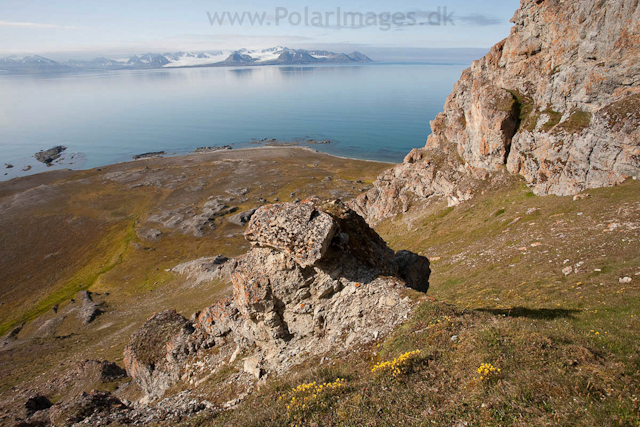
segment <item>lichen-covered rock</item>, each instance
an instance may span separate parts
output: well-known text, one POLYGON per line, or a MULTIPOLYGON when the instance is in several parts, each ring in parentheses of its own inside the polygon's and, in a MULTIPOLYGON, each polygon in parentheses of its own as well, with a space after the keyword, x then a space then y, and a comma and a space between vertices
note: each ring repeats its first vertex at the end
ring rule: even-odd
POLYGON ((174 312, 165 312, 155 316, 133 335, 125 351, 125 364, 127 371, 151 397, 158 397, 172 384, 182 378, 190 378, 189 373, 181 374, 188 366, 199 365, 197 349, 214 342, 218 349, 214 354, 215 363, 236 359, 241 352, 251 353, 244 360, 245 371, 257 379, 271 371, 281 372, 313 355, 350 349, 356 344, 370 342, 392 331, 397 324, 408 316, 413 304, 406 294, 412 288, 424 292, 428 289, 429 261, 424 257, 404 251, 395 254, 361 216, 338 200, 326 201, 312 199, 297 203, 283 203, 258 208, 244 234, 253 246, 245 255, 226 263, 232 266, 233 296, 204 309, 193 318, 193 324, 174 312))
POLYGON ((233 274, 234 296, 231 302, 240 313, 240 321, 232 329, 238 343, 255 344, 259 349, 260 361, 252 360, 251 366, 258 366, 262 369, 281 371, 311 355, 320 354, 337 348, 346 349, 357 343, 368 342, 388 332, 409 313, 412 303, 402 292, 408 285, 426 292, 428 288, 429 264, 426 258, 408 252, 396 255, 359 215, 339 201, 322 202, 316 198, 299 203, 287 203, 262 208, 256 212, 257 224, 253 219, 247 232, 248 239, 261 242, 279 241, 269 234, 271 224, 278 224, 274 233, 278 236, 284 233, 291 217, 295 225, 286 234, 286 245, 270 244, 257 245, 238 260, 233 274), (322 232, 310 231, 308 223, 312 218, 318 218, 322 232), (309 244, 309 235, 314 235, 313 244, 309 244))
POLYGON ((352 206, 373 223, 406 211, 412 202, 424 201, 433 196, 448 197, 450 204, 469 197, 474 187, 466 180, 481 170, 492 173, 505 165, 510 173, 523 176, 538 195, 574 195, 586 189, 619 184, 628 177, 640 177, 640 6, 636 0, 600 1, 523 0, 512 20, 514 26, 509 37, 493 47, 487 55, 465 70, 445 104, 444 109, 431 124, 432 132, 424 149, 416 150, 400 165, 380 176, 369 193, 360 197, 352 206), (441 152, 459 161, 438 162, 441 152))
POLYGON ((128 344, 125 349, 123 362, 128 375, 135 379, 140 386, 149 396, 156 397, 162 395, 166 389, 179 380, 185 360, 200 347, 201 343, 194 335, 195 330, 191 322, 173 310, 167 310, 152 317, 139 329, 132 335, 128 344))
POLYGON ((296 260, 301 265, 306 266, 311 265, 323 256, 335 231, 335 224, 330 216, 315 209, 312 203, 282 203, 262 207, 254 213, 245 232, 246 239, 254 245, 261 247, 270 247, 286 253, 296 260))
POLYGON ((237 327, 239 320, 239 311, 231 298, 226 298, 213 305, 206 308, 198 314, 196 327, 201 328, 209 335, 216 338, 223 337, 229 334, 233 329, 237 327))

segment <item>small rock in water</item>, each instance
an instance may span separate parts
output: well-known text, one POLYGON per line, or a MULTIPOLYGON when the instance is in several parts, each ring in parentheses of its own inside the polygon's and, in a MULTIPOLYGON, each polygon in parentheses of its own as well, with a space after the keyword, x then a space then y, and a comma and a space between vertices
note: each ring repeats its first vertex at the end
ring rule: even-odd
POLYGON ((62 153, 67 149, 67 147, 61 146, 57 146, 45 151, 40 151, 33 156, 39 161, 49 166, 53 163, 52 162, 60 158, 62 153))
POLYGON ((150 152, 137 155, 134 155, 132 158, 135 160, 150 158, 157 157, 166 154, 164 151, 160 151, 156 152, 150 152))

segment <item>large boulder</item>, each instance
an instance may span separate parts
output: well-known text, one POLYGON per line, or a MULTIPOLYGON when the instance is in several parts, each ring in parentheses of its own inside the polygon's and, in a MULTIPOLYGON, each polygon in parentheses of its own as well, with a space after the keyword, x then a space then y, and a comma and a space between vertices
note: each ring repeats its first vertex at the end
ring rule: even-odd
POLYGON ((221 354, 234 359, 242 351, 252 353, 244 362, 245 370, 257 378, 271 371, 282 372, 312 356, 330 352, 348 350, 358 344, 368 343, 387 334, 409 314, 414 303, 407 295, 411 288, 424 292, 428 290, 429 261, 424 257, 405 251, 395 253, 362 217, 338 200, 323 201, 312 199, 297 203, 283 203, 261 207, 254 214, 244 234, 253 247, 244 255, 230 262, 233 296, 204 309, 194 317, 193 324, 171 310, 152 317, 133 336, 125 351, 125 364, 127 371, 151 397, 158 397, 172 384, 179 380, 183 369, 198 364, 196 351, 205 343, 219 346, 211 366, 222 361, 221 354))
POLYGON ((428 289, 429 263, 426 258, 406 251, 396 255, 362 217, 338 200, 326 201, 312 199, 299 203, 285 203, 259 208, 244 233, 255 246, 247 254, 239 258, 232 277, 234 296, 232 301, 241 316, 235 331, 245 342, 257 344, 266 359, 260 364, 268 369, 282 370, 295 361, 300 361, 303 354, 320 354, 336 347, 347 348, 358 343, 368 342, 389 331, 410 311, 411 303, 401 290, 411 287, 424 292, 428 289))
POLYGON ((263 207, 254 213, 245 233, 245 238, 255 246, 262 247, 269 247, 285 253, 292 257, 300 266, 308 266, 313 264, 323 256, 335 232, 335 224, 330 215, 315 209, 312 203, 281 203, 263 207))
POLYGON ((190 354, 194 353, 199 348, 199 343, 193 336, 195 330, 191 322, 173 310, 167 310, 152 317, 139 329, 132 335, 128 344, 125 349, 123 362, 128 375, 135 379, 140 386, 149 396, 156 397, 161 395, 170 387, 179 380, 184 362, 190 354))

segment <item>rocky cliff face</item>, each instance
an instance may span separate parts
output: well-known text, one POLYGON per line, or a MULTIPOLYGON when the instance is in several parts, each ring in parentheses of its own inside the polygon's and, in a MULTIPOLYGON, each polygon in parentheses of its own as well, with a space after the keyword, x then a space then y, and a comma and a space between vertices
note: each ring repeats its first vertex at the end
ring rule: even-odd
POLYGON ((431 124, 432 131, 425 148, 410 152, 403 164, 381 175, 372 190, 354 203, 355 208, 374 222, 406 210, 412 200, 439 196, 448 197, 451 205, 472 197, 475 180, 505 167, 511 173, 523 176, 538 195, 572 195, 589 188, 615 185, 640 173, 640 6, 637 0, 620 0, 608 1, 524 0, 512 20, 514 26, 509 37, 493 47, 487 55, 465 70, 447 100, 444 109, 431 124))
POLYGON ((268 372, 282 372, 314 355, 324 355, 349 349, 356 345, 371 342, 387 334, 410 313, 413 304, 408 295, 409 287, 424 293, 429 289, 430 262, 424 257, 405 251, 394 252, 367 224, 363 218, 340 202, 312 199, 297 203, 284 203, 262 207, 256 211, 246 229, 245 236, 253 248, 241 258, 226 261, 223 269, 231 274, 234 296, 205 309, 189 320, 172 311, 163 312, 151 318, 134 334, 125 350, 124 362, 128 373, 152 399, 159 397, 176 382, 190 379, 192 374, 187 367, 198 358, 198 365, 209 367, 206 375, 228 359, 235 360, 240 353, 245 355, 244 370, 258 379, 268 372), (213 346, 209 356, 202 355, 213 346))

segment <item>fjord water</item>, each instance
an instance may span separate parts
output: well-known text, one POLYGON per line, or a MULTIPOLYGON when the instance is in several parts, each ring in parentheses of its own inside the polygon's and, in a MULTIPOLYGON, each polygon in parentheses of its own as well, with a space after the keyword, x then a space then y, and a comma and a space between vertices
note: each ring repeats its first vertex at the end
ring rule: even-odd
POLYGON ((50 75, 0 76, 0 179, 26 174, 21 169, 32 165, 31 173, 47 169, 32 158, 35 152, 58 145, 67 145, 66 160, 56 167, 87 168, 128 160, 135 154, 153 151, 165 151, 169 154, 187 153, 198 147, 231 144, 236 148, 252 147, 249 140, 267 138, 289 141, 306 138, 334 141, 327 145, 313 145, 316 149, 338 155, 364 159, 398 162, 413 148, 423 146, 430 131, 429 123, 442 108, 445 100, 461 73, 464 65, 382 64, 363 65, 172 69, 50 75), (15 164, 14 168, 5 170, 4 163, 15 164))

